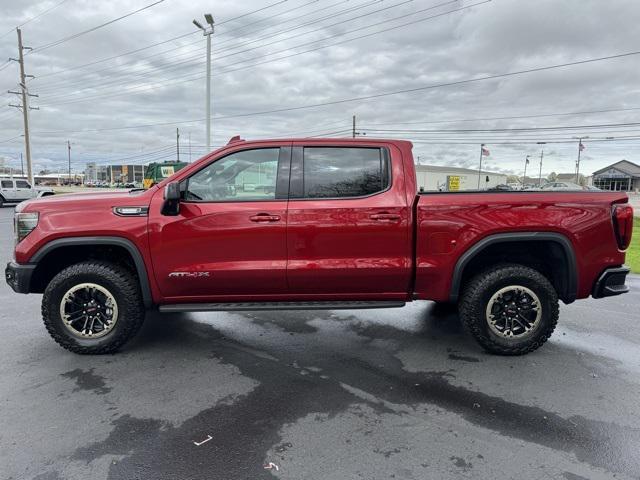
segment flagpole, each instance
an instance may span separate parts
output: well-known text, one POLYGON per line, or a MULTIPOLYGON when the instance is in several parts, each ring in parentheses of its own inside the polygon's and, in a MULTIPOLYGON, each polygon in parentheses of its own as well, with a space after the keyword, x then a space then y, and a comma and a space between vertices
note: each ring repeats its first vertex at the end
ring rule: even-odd
POLYGON ((578 156, 576 164, 576 170, 575 183, 579 185, 579 171, 581 155, 581 151, 582 151, 584 147, 582 143, 581 143, 583 139, 589 139, 588 135, 583 137, 572 137, 579 140, 578 145, 578 156))
POLYGON ((479 169, 478 172, 478 180, 477 189, 480 190, 480 185, 482 170, 482 165, 483 149, 485 145, 486 144, 481 144, 480 147, 479 169))

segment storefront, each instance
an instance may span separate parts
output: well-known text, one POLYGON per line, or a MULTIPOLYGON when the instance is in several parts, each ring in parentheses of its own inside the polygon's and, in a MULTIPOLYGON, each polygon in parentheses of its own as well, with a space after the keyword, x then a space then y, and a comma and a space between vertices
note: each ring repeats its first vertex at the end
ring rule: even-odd
POLYGON ((640 166, 627 160, 623 160, 593 173, 593 185, 603 190, 618 191, 633 191, 640 188, 640 166))

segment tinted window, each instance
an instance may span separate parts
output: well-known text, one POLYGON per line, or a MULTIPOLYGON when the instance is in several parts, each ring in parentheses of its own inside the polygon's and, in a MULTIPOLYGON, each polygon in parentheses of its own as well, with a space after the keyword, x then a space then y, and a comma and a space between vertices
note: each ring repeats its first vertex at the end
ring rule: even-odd
POLYGON ((16 188, 21 188, 26 189, 31 188, 27 181, 21 180, 16 180, 16 188))
POLYGON ((3 188, 13 188, 13 182, 9 180, 3 180, 0 182, 0 186, 3 188))
POLYGON ((255 200, 274 200, 275 196, 279 152, 279 148, 271 148, 242 151, 234 153, 212 163, 189 178, 185 195, 185 200, 200 201, 232 201, 255 200))
POLYGON ((374 148, 327 148, 309 147, 304 149, 304 198, 355 197, 369 195, 386 189, 388 185, 388 165, 380 149, 374 148))

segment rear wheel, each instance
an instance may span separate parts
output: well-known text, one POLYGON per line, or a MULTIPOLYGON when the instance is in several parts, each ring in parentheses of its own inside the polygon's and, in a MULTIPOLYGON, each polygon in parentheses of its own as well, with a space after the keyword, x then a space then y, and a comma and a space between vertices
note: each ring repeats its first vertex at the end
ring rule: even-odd
POLYGON ((557 323, 559 313, 557 293, 548 279, 535 269, 517 264, 504 264, 489 269, 473 278, 466 286, 462 294, 459 306, 460 314, 464 326, 486 350, 492 353, 504 355, 520 355, 536 350, 551 336, 557 323))
POLYGON ((68 350, 82 354, 101 354, 115 352, 137 333, 143 322, 145 313, 137 278, 125 268, 108 262, 91 261, 73 265, 63 270, 53 278, 45 290, 42 302, 42 313, 45 326, 55 341, 68 350))

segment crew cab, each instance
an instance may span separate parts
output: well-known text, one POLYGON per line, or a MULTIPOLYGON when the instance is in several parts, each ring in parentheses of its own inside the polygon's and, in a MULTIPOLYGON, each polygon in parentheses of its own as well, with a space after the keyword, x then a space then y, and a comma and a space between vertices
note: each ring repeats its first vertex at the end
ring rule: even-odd
POLYGON ((0 176, 0 208, 6 203, 19 203, 25 200, 46 196, 53 195, 54 191, 52 189, 45 187, 34 187, 25 179, 17 178, 10 176, 0 176))
POLYGON ((626 293, 625 251, 631 240, 633 211, 624 192, 556 191, 483 191, 418 193, 411 145, 409 141, 364 139, 297 139, 245 141, 235 137, 226 146, 203 157, 147 191, 66 195, 27 201, 15 208, 16 258, 6 266, 6 282, 18 293, 43 293, 42 310, 45 327, 60 345, 79 354, 105 353, 117 350, 139 330, 148 309, 170 312, 279 309, 353 309, 402 307, 407 302, 424 300, 457 304, 463 325, 488 352, 509 355, 524 354, 541 346, 551 335, 559 318, 559 304, 589 297, 598 298, 626 293))

